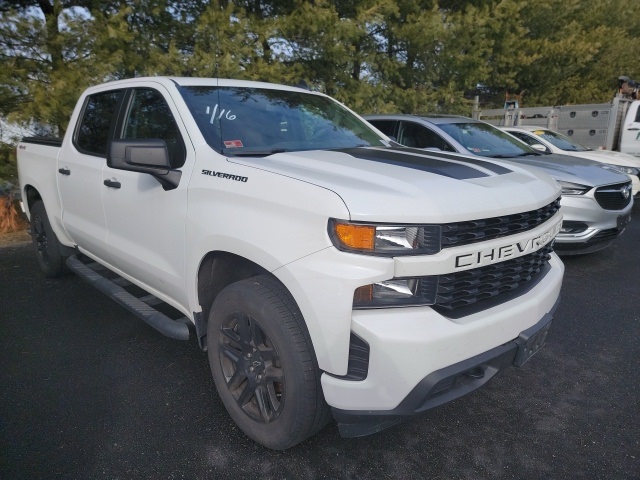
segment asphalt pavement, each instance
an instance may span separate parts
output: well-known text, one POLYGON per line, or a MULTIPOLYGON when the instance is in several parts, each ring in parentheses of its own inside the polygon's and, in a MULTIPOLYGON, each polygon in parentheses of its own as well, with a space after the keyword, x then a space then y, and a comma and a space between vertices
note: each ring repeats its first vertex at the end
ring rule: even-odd
POLYGON ((252 442, 235 427, 215 393, 207 360, 194 341, 182 342, 165 338, 77 277, 48 280, 39 273, 31 247, 25 244, 0 248, 0 479, 237 479, 491 479, 640 479, 640 203, 626 232, 604 252, 565 259, 566 271, 561 302, 545 347, 522 368, 505 371, 480 390, 381 433, 358 439, 341 439, 333 423, 311 439, 285 452, 272 452, 252 442))

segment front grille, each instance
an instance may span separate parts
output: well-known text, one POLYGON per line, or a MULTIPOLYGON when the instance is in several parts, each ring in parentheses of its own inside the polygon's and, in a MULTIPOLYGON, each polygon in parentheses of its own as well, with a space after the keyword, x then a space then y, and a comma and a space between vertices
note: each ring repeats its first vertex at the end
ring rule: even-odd
POLYGON ((461 272, 439 275, 435 307, 444 311, 450 311, 492 298, 507 292, 511 292, 523 286, 532 280, 540 273, 547 262, 553 249, 551 243, 536 252, 520 257, 502 262, 461 272))
POLYGON ((484 219, 443 224, 441 244, 442 248, 446 248, 479 242, 511 235, 521 232, 530 230, 545 222, 554 215, 560 208, 560 197, 549 204, 539 209, 521 213, 484 219))
POLYGON ((595 193, 595 199, 602 208, 606 210, 621 210, 628 206, 632 198, 632 194, 629 182, 620 184, 603 187, 598 188, 595 193), (624 194, 622 193, 626 192, 626 199, 624 194))

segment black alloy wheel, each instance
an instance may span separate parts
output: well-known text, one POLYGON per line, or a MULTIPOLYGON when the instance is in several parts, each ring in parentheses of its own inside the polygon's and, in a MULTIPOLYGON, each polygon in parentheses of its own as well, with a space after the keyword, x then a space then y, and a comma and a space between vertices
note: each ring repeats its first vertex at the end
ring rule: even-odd
POLYGON ((284 373, 279 355, 271 340, 254 318, 244 313, 238 313, 227 318, 220 331, 220 361, 228 389, 239 406, 249 417, 258 422, 269 423, 275 420, 282 410, 286 386, 284 373))

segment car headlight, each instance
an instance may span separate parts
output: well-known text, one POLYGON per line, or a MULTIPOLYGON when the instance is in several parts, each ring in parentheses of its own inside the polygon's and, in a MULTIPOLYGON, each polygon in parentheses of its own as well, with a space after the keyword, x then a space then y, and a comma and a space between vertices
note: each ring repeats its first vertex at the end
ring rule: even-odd
POLYGON ((570 182, 561 181, 557 181, 562 189, 561 195, 582 195, 589 191, 591 187, 578 184, 570 182))
POLYGON ((438 287, 438 276, 426 276, 424 277, 402 278, 396 278, 367 285, 357 288, 354 293, 353 304, 353 309, 361 309, 376 308, 409 306, 432 305, 436 303, 438 287))
POLYGON ((340 250, 355 253, 384 256, 415 255, 435 254, 441 250, 441 225, 426 225, 378 224, 351 222, 334 219, 330 219, 328 226, 329 235, 334 245, 340 250))
POLYGON ((617 168, 624 173, 628 175, 636 175, 640 174, 640 168, 616 165, 617 168))

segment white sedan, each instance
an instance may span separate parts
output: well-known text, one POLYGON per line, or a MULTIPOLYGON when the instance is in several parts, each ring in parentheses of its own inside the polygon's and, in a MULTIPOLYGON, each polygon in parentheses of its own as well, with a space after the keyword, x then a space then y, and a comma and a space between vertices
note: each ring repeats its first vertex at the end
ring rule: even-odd
POLYGON ((548 153, 555 153, 580 157, 611 165, 624 172, 631 178, 633 195, 638 195, 640 188, 640 158, 628 154, 606 150, 595 150, 579 145, 566 136, 547 128, 532 126, 519 126, 515 127, 500 127, 505 131, 516 137, 536 149, 548 153))

